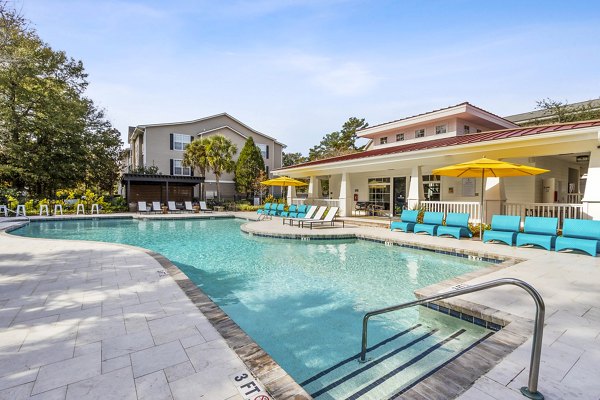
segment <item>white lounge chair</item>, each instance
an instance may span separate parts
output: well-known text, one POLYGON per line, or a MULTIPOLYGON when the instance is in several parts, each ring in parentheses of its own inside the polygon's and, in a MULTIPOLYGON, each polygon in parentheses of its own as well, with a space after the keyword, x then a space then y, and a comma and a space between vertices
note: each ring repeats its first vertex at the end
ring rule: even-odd
POLYGON ((149 210, 145 201, 138 201, 138 213, 146 213, 150 212, 150 208, 149 210))
POLYGON ((297 221, 305 219, 312 219, 315 214, 318 211, 319 207, 313 205, 308 208, 304 217, 286 217, 282 218, 283 224, 285 224, 287 220, 288 222, 289 220, 290 226, 292 226, 294 221, 297 221))
POLYGON ((194 209, 191 201, 185 201, 185 211, 188 212, 192 212, 192 214, 195 210, 194 209))
MULTIPOLYGON (((319 206, 317 210, 313 216, 309 218, 306 217, 304 218, 297 219, 298 223, 298 227, 303 226, 304 221, 315 220, 321 220, 327 209, 327 207, 325 206, 319 206)), ((291 221, 291 225, 293 226, 294 221, 291 221)))
MULTIPOLYGON (((303 228, 306 223, 310 226, 310 229, 312 229, 313 224, 318 224, 322 225, 326 223, 331 224, 329 225, 334 226, 334 223, 338 221, 334 220, 339 209, 339 207, 331 207, 325 217, 321 219, 316 218, 302 221, 299 222, 303 228)), ((341 220, 343 226, 344 228, 344 222, 345 221, 341 220)))
POLYGON ((182 211, 178 209, 177 208, 175 204, 175 201, 168 201, 168 210, 169 212, 173 212, 178 213, 182 211))
POLYGON ((162 207, 160 202, 158 201, 153 201, 152 204, 152 211, 156 213, 161 213, 162 211, 162 207))
POLYGON ((205 201, 200 201, 199 203, 200 207, 200 211, 209 213, 213 211, 212 210, 208 208, 205 201))

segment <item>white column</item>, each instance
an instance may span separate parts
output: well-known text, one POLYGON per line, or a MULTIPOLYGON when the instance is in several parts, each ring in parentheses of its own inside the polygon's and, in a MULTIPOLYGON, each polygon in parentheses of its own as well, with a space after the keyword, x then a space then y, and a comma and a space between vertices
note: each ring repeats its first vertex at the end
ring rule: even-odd
POLYGON ((339 197, 340 215, 346 217, 351 216, 353 207, 353 195, 351 189, 350 174, 346 172, 343 172, 341 178, 339 197))
POLYGON ((424 196, 422 179, 421 166, 415 166, 412 168, 411 175, 409 181, 409 187, 407 199, 407 205, 409 209, 416 207, 420 202, 424 200, 424 196))
POLYGON ((596 220, 600 220, 600 149, 595 147, 591 150, 584 195, 582 200, 583 206, 583 211, 587 214, 589 218, 596 220))
POLYGON ((503 180, 497 177, 486 178, 485 185, 484 203, 486 223, 490 223, 492 216, 496 214, 502 214, 502 207, 506 199, 503 180))
POLYGON ((310 178, 308 190, 308 194, 307 198, 310 199, 319 198, 319 188, 320 184, 319 179, 315 176, 310 176, 310 178))
POLYGON ((294 186, 288 186, 287 191, 287 204, 290 205, 291 205, 293 200, 296 196, 296 191, 294 186))

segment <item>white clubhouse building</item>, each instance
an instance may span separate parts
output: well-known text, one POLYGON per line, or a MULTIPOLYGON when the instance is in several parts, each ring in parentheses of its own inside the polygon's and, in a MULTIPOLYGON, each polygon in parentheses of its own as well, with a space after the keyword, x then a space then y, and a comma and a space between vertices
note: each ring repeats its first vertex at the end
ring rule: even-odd
POLYGON ((274 172, 278 175, 309 179, 308 195, 306 199, 297 198, 293 188, 288 189, 288 202, 333 205, 339 206, 342 217, 364 213, 390 215, 398 215, 402 207, 412 208, 420 205, 430 210, 469 212, 473 221, 480 220, 481 180, 473 178, 455 178, 432 175, 432 169, 485 157, 548 169, 548 173, 530 177, 488 178, 485 183, 485 214, 488 221, 492 214, 554 216, 561 218, 600 219, 600 120, 523 127, 468 103, 457 105, 369 127, 358 132, 358 136, 371 140, 365 151, 281 168, 274 172))

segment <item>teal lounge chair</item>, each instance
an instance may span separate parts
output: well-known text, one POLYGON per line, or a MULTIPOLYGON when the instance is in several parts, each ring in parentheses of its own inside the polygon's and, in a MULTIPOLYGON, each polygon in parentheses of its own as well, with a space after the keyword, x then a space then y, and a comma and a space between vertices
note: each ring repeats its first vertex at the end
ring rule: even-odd
POLYGON ((550 251, 554 246, 557 236, 558 218, 540 217, 526 217, 524 223, 524 232, 517 233, 516 242, 516 246, 531 245, 538 245, 550 251))
POLYGON ((419 210, 403 210, 401 216, 401 221, 394 221, 391 223, 390 228, 392 231, 396 229, 401 230, 405 232, 412 232, 414 227, 417 222, 417 219, 419 214, 419 210))
POLYGON ((564 219, 562 236, 560 236, 556 239, 555 248, 556 251, 567 249, 581 250, 595 257, 600 251, 600 221, 596 220, 564 219))
POLYGON ((483 242, 487 242, 493 240, 499 241, 511 246, 515 244, 516 237, 520 230, 520 216, 492 215, 491 230, 485 230, 483 234, 483 242))
POLYGON ((274 204, 271 206, 271 210, 269 211, 269 215, 274 216, 280 216, 283 211, 284 213, 285 208, 285 204, 281 203, 279 204, 274 204))
POLYGON ((414 233, 419 233, 423 232, 433 236, 435 236, 439 226, 442 226, 443 222, 444 214, 443 212, 424 212, 423 223, 419 223, 415 224, 414 229, 414 233))
POLYGON ((437 236, 448 235, 455 237, 456 239, 460 239, 460 237, 467 237, 472 238, 473 235, 469 228, 468 222, 470 217, 469 213, 448 213, 446 217, 445 224, 444 226, 439 226, 437 229, 437 236))
POLYGON ((289 217, 290 215, 290 213, 296 213, 297 207, 297 206, 293 204, 291 205, 290 205, 287 211, 283 211, 280 215, 283 217, 289 217))
POLYGON ((269 202, 264 204, 263 208, 260 208, 257 210, 257 214, 261 215, 268 214, 268 212, 270 209, 271 203, 269 202))
POLYGON ((288 216, 292 218, 304 218, 309 208, 307 205, 298 205, 296 211, 294 212, 290 212, 288 216))

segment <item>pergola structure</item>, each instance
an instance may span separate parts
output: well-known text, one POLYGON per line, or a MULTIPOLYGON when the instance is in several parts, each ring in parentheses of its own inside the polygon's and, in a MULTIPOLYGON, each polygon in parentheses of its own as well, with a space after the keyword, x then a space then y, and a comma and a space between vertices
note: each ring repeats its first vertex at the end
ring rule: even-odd
POLYGON ((159 201, 163 203, 170 201, 176 201, 180 202, 193 200, 194 186, 204 183, 204 177, 154 174, 156 175, 126 173, 122 175, 121 181, 126 190, 126 196, 127 202, 148 201, 159 201))

